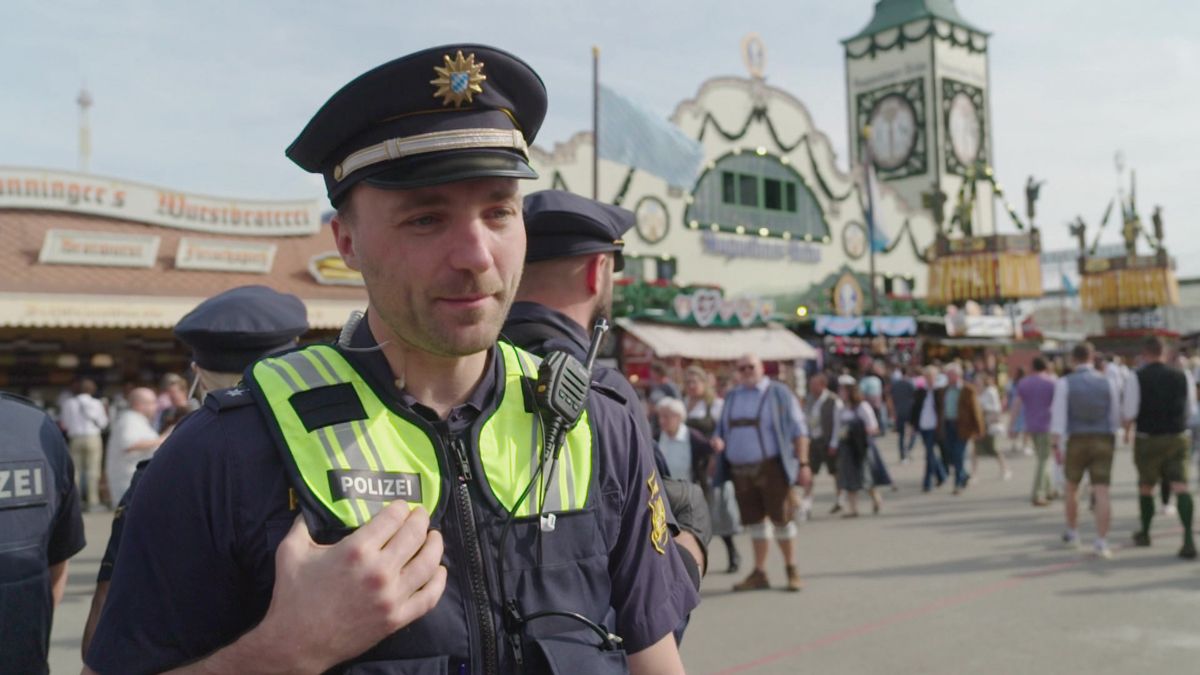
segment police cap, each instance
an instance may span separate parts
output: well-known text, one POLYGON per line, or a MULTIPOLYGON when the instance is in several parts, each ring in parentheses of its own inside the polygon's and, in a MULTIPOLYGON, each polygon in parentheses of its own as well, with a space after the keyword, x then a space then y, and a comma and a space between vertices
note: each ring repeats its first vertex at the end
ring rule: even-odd
POLYGON ((527 245, 526 262, 530 263, 546 260, 609 251, 617 252, 615 267, 618 271, 623 268, 623 258, 620 254, 624 247, 623 235, 634 225, 635 215, 627 209, 603 203, 561 190, 547 190, 529 194, 524 201, 524 217, 527 233, 527 245))
POLYGON ((260 356, 293 345, 298 337, 309 329, 306 308, 300 299, 293 295, 280 293, 261 284, 234 288, 205 300, 180 320, 174 328, 175 335, 193 350, 193 362, 206 370, 228 373, 239 373, 260 356))
POLYGON ((345 85, 325 103, 286 151, 287 156, 306 171, 323 174, 330 200, 336 207, 352 186, 360 182, 384 189, 407 189, 482 177, 537 178, 528 161, 528 149, 542 124, 548 104, 544 84, 532 68, 510 53, 482 45, 460 44, 427 49, 378 66, 345 85))

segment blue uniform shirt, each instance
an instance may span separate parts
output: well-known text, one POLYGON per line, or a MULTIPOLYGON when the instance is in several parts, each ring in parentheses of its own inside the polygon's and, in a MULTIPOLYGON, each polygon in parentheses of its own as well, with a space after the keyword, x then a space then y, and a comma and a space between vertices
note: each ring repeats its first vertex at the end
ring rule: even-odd
MULTIPOLYGON (((97 672, 154 673, 198 659, 235 640, 261 620, 270 602, 274 579, 274 555, 297 513, 289 510, 287 473, 257 406, 232 404, 229 392, 212 396, 205 407, 186 418, 156 454, 131 501, 109 596, 86 661, 97 672)), ((628 413, 612 399, 594 394, 592 423, 598 435, 597 523, 607 552, 615 630, 631 653, 648 647, 672 631, 699 600, 672 544, 662 555, 653 548, 647 479, 654 471, 648 448, 638 440, 628 413)), ((455 537, 448 536, 444 563, 450 572, 445 593, 431 614, 402 631, 423 634, 431 617, 460 615, 468 593, 461 588, 461 553, 453 549, 455 537)), ((385 357, 378 351, 346 353, 384 394, 419 413, 428 415, 396 389, 385 357)), ((471 400, 451 412, 445 425, 467 427, 492 395, 498 367, 495 357, 471 400)), ((469 648, 465 629, 453 635, 429 635, 429 645, 454 643, 469 648)), ((364 320, 353 338, 355 347, 375 344, 364 320)), ((551 599, 556 609, 571 610, 570 596, 551 599)), ((395 657, 376 648, 363 655, 363 660, 395 657)))

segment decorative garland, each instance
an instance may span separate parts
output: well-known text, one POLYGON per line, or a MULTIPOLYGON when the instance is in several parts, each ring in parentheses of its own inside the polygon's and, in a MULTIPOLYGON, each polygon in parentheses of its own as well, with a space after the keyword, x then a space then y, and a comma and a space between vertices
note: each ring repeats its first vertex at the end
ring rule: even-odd
POLYGON ((556 169, 554 172, 552 179, 551 189, 554 189, 566 191, 570 191, 560 171, 556 169))
POLYGON ((915 236, 912 231, 910 220, 906 219, 896 237, 889 245, 885 247, 882 253, 889 254, 895 250, 899 245, 902 238, 907 234, 909 243, 911 247, 913 255, 922 262, 928 264, 930 259, 925 252, 921 250, 915 240, 915 236))
POLYGON ((793 143, 786 143, 782 141, 765 106, 755 106, 738 132, 729 132, 722 128, 712 113, 706 111, 698 138, 702 142, 710 124, 725 141, 739 141, 747 134, 752 123, 757 120, 765 122, 771 139, 782 154, 789 154, 804 144, 811 170, 823 194, 829 199, 835 202, 841 202, 850 197, 855 189, 851 186, 843 195, 835 195, 817 166, 810 141, 810 134, 803 134, 793 143))
POLYGON ((637 168, 630 166, 627 172, 624 180, 619 189, 617 194, 614 198, 613 205, 620 207, 629 189, 637 168))
POLYGON ((937 19, 931 17, 924 30, 919 35, 913 36, 906 33, 904 25, 894 28, 897 32, 896 37, 889 43, 885 44, 878 40, 878 33, 873 35, 869 36, 869 42, 860 53, 854 53, 850 48, 849 43, 863 38, 856 38, 846 41, 845 55, 849 59, 855 60, 868 56, 874 58, 878 52, 885 52, 897 47, 903 49, 907 44, 918 42, 931 34, 950 43, 955 46, 964 47, 971 53, 985 53, 987 49, 985 37, 968 28, 963 27, 968 33, 966 40, 960 40, 955 34, 955 27, 952 23, 944 35, 937 27, 937 19), (976 47, 974 43, 977 35, 985 38, 982 47, 976 47))
POLYGON ((1017 212, 1006 200, 1003 189, 995 180, 993 170, 989 165, 982 168, 982 177, 978 176, 975 167, 969 167, 957 195, 957 206, 950 222, 951 230, 956 224, 965 236, 973 236, 969 226, 964 227, 962 214, 973 212, 978 190, 977 184, 979 180, 986 180, 992 189, 994 196, 998 197, 1013 223, 1021 231, 1025 231, 1026 227, 1017 212), (966 190, 970 186, 970 201, 966 202, 966 190))
MULTIPOLYGON (((853 271, 847 264, 822 279, 815 281, 804 291, 778 294, 774 296, 777 311, 782 315, 793 316, 797 307, 802 306, 807 308, 808 318, 804 321, 812 321, 817 315, 834 313, 835 309, 831 293, 840 278, 847 273, 851 273, 864 289, 869 289, 869 275, 864 272, 853 271)), ((877 298, 879 315, 907 316, 911 315, 930 314, 932 310, 923 299, 915 297, 901 298, 890 297, 880 294, 877 298)), ((875 275, 887 278, 883 273, 875 275)))

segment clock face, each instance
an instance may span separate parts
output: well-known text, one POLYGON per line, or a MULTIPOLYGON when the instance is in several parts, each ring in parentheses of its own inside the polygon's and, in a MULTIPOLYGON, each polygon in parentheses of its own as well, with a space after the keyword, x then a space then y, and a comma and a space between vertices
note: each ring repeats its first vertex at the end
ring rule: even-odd
POLYGON ((974 166, 978 159, 981 147, 982 131, 978 111, 970 97, 965 93, 960 92, 951 99, 948 117, 948 130, 951 147, 956 159, 965 166, 974 166))
POLYGON ((867 234, 864 226, 856 222, 850 222, 845 227, 843 231, 842 238, 843 248, 848 257, 855 260, 859 259, 866 253, 867 241, 867 234))
POLYGON ((669 229, 668 218, 668 212, 665 204, 657 198, 652 196, 647 196, 640 199, 634 211, 637 233, 642 240, 649 244, 655 244, 661 242, 665 237, 669 229))
POLYGON ((869 123, 871 128, 870 147, 876 168, 887 170, 895 169, 903 165, 914 149, 917 135, 916 115, 912 105, 906 98, 899 94, 889 94, 878 101, 870 113, 869 123))

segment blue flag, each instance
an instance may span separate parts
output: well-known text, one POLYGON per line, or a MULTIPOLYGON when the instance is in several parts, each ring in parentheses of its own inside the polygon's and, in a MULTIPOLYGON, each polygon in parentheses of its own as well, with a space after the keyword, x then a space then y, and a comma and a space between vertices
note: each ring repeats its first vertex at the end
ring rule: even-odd
POLYGON ((1074 285, 1066 274, 1062 274, 1061 280, 1064 293, 1068 296, 1073 296, 1078 295, 1078 288, 1074 285))
POLYGON ((664 179, 669 185, 691 189, 704 155, 700 142, 690 138, 674 125, 607 87, 600 85, 599 90, 600 109, 598 125, 599 144, 597 149, 599 157, 644 171, 664 179))
POLYGON ((883 252, 887 250, 889 235, 881 226, 877 210, 881 201, 880 194, 878 189, 879 185, 873 162, 869 153, 868 142, 864 141, 864 159, 867 206, 865 214, 872 248, 874 252, 883 252))

